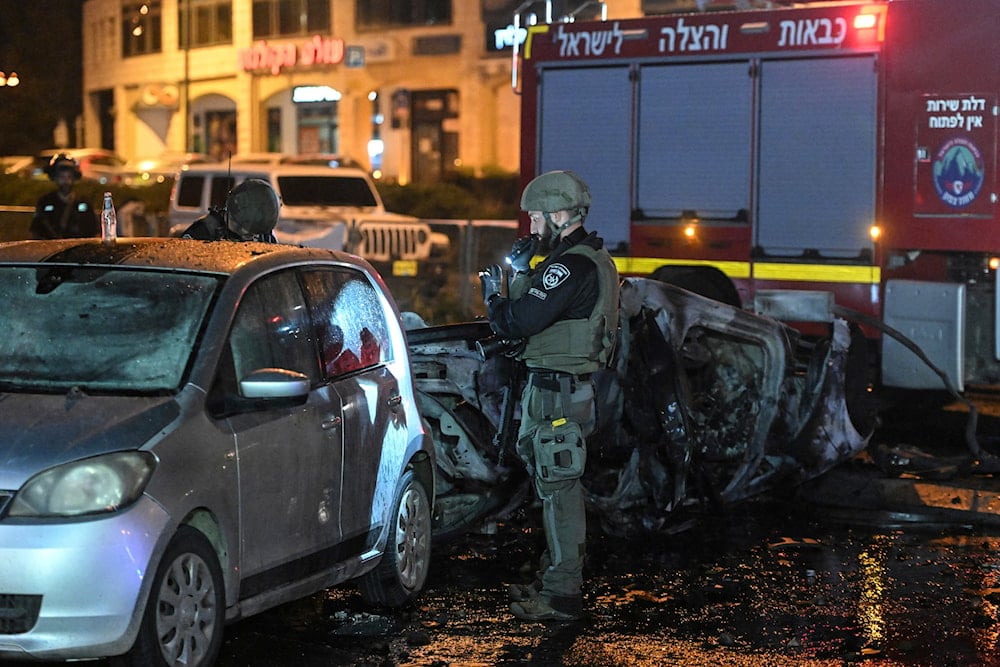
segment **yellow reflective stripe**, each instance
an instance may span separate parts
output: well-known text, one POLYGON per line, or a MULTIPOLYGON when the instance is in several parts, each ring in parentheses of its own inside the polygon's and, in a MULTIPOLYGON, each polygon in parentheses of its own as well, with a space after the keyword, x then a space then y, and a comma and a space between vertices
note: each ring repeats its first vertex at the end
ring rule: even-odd
POLYGON ((647 275, 664 266, 711 266, 720 270, 732 279, 748 279, 828 283, 880 284, 881 278, 880 268, 876 266, 761 262, 752 264, 749 262, 639 257, 619 257, 614 258, 619 273, 631 275, 647 275))
POLYGON ((677 266, 711 266, 717 268, 731 278, 736 279, 745 279, 750 277, 750 262, 683 259, 675 259, 613 256, 617 268, 619 273, 635 275, 651 274, 657 269, 666 265, 677 266))
POLYGON ((536 24, 528 27, 522 55, 525 60, 531 59, 532 42, 535 34, 548 32, 549 28, 548 24, 536 24))
POLYGON ((753 268, 753 275, 754 279, 771 280, 813 282, 879 284, 881 279, 879 266, 871 266, 820 264, 776 263, 754 263, 753 268))

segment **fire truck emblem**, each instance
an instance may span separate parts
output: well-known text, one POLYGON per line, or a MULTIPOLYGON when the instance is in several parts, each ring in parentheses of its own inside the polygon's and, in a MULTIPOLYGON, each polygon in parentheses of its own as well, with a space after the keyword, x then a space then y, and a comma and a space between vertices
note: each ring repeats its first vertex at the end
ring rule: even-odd
POLYGON ((570 276, 570 272, 564 264, 557 263, 548 267, 543 276, 542 281, 546 290, 550 290, 556 287, 566 280, 570 276))
POLYGON ((933 178, 938 195, 944 203, 954 208, 964 207, 972 203, 979 193, 983 183, 985 168, 982 153, 975 144, 964 138, 956 138, 948 141, 940 147, 936 154, 933 166, 933 178))

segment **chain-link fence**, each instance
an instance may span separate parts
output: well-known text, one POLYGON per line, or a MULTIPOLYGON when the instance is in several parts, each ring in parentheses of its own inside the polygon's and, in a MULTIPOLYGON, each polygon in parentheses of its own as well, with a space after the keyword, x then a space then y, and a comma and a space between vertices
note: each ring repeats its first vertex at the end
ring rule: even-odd
POLYGON ((445 253, 428 261, 427 265, 417 267, 416 275, 412 275, 412 267, 404 266, 376 264, 402 311, 411 311, 419 315, 430 325, 472 320, 485 314, 478 274, 481 269, 493 263, 502 263, 517 235, 517 222, 513 220, 471 220, 427 219, 434 232, 447 236, 449 243, 445 253))

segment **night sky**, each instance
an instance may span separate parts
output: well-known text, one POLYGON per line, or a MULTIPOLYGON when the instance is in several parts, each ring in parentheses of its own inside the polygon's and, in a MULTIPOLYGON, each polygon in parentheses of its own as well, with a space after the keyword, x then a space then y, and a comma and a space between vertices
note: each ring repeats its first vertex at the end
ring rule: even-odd
POLYGON ((60 118, 65 118, 71 130, 71 143, 74 119, 82 113, 82 74, 80 65, 82 0, 0 0, 0 72, 16 71, 20 79, 18 87, 0 87, 0 154, 28 154, 53 146, 53 131, 60 118))

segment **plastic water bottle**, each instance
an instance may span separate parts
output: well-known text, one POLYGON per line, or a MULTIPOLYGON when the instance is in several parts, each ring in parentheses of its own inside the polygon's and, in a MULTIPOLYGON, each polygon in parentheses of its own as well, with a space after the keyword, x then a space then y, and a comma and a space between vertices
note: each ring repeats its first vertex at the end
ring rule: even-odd
POLYGON ((112 199, 112 194, 109 192, 105 192, 103 198, 103 205, 101 217, 102 242, 106 244, 114 244, 117 237, 117 218, 112 199))

